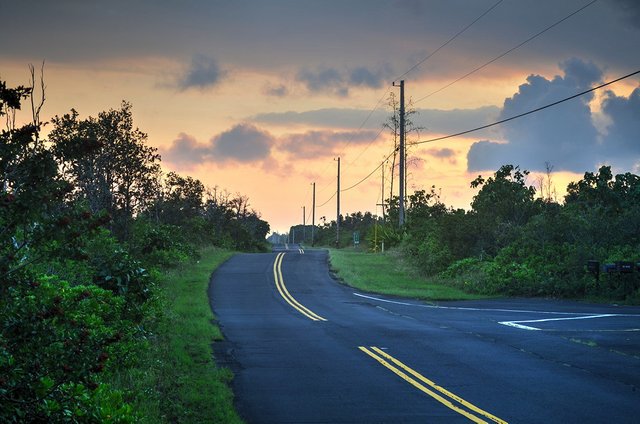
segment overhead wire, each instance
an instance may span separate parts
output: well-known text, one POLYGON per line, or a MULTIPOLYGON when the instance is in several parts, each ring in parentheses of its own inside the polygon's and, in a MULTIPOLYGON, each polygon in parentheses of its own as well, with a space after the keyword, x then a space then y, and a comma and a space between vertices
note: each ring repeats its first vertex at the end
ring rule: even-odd
POLYGON ((421 65, 443 48, 445 47, 459 36, 465 32, 478 21, 490 12, 500 4, 504 0, 499 0, 464 28, 457 33, 449 39, 443 44, 423 59, 417 63, 413 65, 410 69, 395 79, 398 80, 407 75, 415 69, 421 65))
POLYGON ((491 127, 529 115, 562 103, 573 99, 597 90, 620 81, 631 77, 640 73, 640 70, 628 74, 620 77, 592 88, 554 102, 545 105, 495 122, 490 124, 485 125, 471 129, 448 135, 411 143, 408 145, 416 145, 434 142, 467 134, 491 127))
MULTIPOLYGON (((487 9, 461 30, 451 37, 436 49, 399 76, 394 79, 394 81, 402 78, 409 74, 461 35, 465 32, 472 26, 503 2, 503 0, 499 0, 487 9)), ((378 108, 386 96, 386 92, 378 100, 373 108, 369 112, 364 120, 347 141, 341 152, 340 156, 343 156, 345 150, 352 141, 356 133, 361 130, 378 108)), ((378 138, 385 128, 383 128, 378 133, 357 156, 353 161, 349 162, 349 164, 354 163, 378 138)), ((335 193, 326 201, 315 208, 318 208, 327 204, 335 195, 335 193)), ((331 183, 330 183, 320 191, 324 191, 331 183)), ((365 180, 375 171, 374 170, 365 180)), ((380 168, 381 164, 376 170, 380 168)))
POLYGON ((355 163, 368 149, 378 138, 382 133, 385 129, 384 125, 378 132, 376 135, 365 147, 352 161, 348 162, 349 165, 355 163))
MULTIPOLYGON (((471 129, 447 135, 417 142, 410 143, 407 145, 418 145, 443 140, 460 136, 498 125, 541 111, 600 89, 636 75, 640 74, 640 70, 636 71, 599 85, 554 102, 545 105, 492 123, 471 129)), ((381 167, 384 162, 384 160, 378 166, 365 177, 352 186, 341 190, 343 192, 356 187, 368 179, 381 167)), ((388 159, 393 153, 392 151, 385 159, 388 159)))
POLYGON ((321 207, 324 206, 336 196, 336 192, 333 192, 332 196, 331 197, 321 204, 316 206, 316 209, 321 207))
POLYGON ((487 66, 497 61, 507 55, 523 46, 563 22, 567 20, 598 1, 599 0, 592 0, 575 11, 538 32, 517 45, 497 56, 480 66, 438 89, 415 101, 414 104, 426 99, 444 90, 462 80, 477 72, 487 66))
POLYGON ((351 186, 348 187, 340 190, 341 192, 345 192, 352 189, 356 187, 365 181, 373 175, 377 170, 381 168, 388 159, 392 156, 394 152, 398 150, 396 147, 390 154, 388 154, 378 166, 366 176, 362 179, 356 183, 351 186))
MULTIPOLYGON (((465 32, 472 26, 503 2, 505 0, 499 0, 487 9, 461 30, 451 37, 432 52, 409 68, 410 69, 393 79, 396 81, 406 76, 425 62, 453 41, 465 32)), ((373 109, 370 110, 367 116, 356 132, 361 130, 377 109, 386 96, 386 92, 377 101, 373 109)), ((357 157, 360 157, 364 151, 368 149, 373 142, 378 138, 382 131, 380 131, 376 136, 357 157)), ((353 136, 351 136, 342 151, 341 155, 343 154, 345 149, 353 141, 353 136)))
MULTIPOLYGON (((640 72, 638 71, 601 85, 561 100, 521 114, 483 126, 453 134, 413 143, 408 143, 408 146, 417 145, 441 140, 455 137, 484 129, 510 121, 539 111, 556 105, 591 92, 634 75, 640 72)), ((575 15, 599 0, 592 0, 575 11, 545 28, 514 47, 510 49, 463 76, 443 87, 417 100, 416 103, 427 98, 434 94, 443 90, 494 62, 519 48, 551 29, 575 15)), ((341 192, 349 190, 361 184, 373 175, 382 165, 382 162, 372 171, 366 176, 355 184, 347 188, 341 190, 341 192)), ((499 4, 495 4, 492 9, 499 4)), ((392 152, 385 160, 391 156, 392 152)))

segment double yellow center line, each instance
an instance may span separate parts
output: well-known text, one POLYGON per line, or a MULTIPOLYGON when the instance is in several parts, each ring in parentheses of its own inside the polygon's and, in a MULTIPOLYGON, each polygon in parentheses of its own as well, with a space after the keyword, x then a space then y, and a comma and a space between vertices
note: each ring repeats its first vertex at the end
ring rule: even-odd
POLYGON ((314 321, 327 321, 326 319, 316 314, 298 302, 288 291, 284 283, 282 272, 282 261, 285 254, 286 253, 282 252, 277 255, 273 265, 274 280, 278 291, 284 300, 290 305, 303 315, 314 321))
POLYGON ((482 417, 499 424, 507 424, 507 422, 481 409, 443 388, 377 347, 368 347, 360 346, 359 349, 412 385, 444 405, 474 422, 488 424, 482 417))

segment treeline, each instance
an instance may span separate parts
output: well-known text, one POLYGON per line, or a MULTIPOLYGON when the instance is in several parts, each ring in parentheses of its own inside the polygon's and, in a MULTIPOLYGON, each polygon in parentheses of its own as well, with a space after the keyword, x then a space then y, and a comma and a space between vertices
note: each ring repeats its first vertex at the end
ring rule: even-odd
MULTIPOLYGON (((290 227, 288 235, 272 235, 275 244, 281 239, 290 242, 300 243, 311 245, 313 232, 313 245, 336 247, 337 225, 335 220, 328 221, 324 215, 320 219, 320 224, 315 226, 312 231, 312 225, 298 225, 290 227)), ((364 237, 373 226, 378 222, 378 218, 370 212, 365 213, 359 212, 343 215, 340 218, 339 246, 343 247, 353 245, 354 241, 354 233, 357 233, 357 237, 361 237, 364 244, 364 237)))
MULTIPOLYGON (((569 184, 563 203, 558 202, 552 194, 550 173, 542 194, 526 181, 528 172, 511 165, 505 165, 488 178, 480 176, 470 183, 478 191, 468 211, 446 207, 433 187, 430 191, 417 191, 408 197, 405 226, 398 228, 398 198, 392 198, 386 211, 386 220, 378 219, 376 225, 368 226, 363 220, 350 226, 365 232, 370 249, 384 240, 386 247, 397 246, 404 257, 424 274, 475 293, 531 296, 578 297, 591 296, 612 299, 625 299, 636 302, 640 300, 640 270, 626 273, 613 266, 599 276, 586 270, 587 261, 596 259, 600 264, 599 270, 604 272, 604 264, 614 264, 621 261, 631 262, 634 269, 640 260, 640 176, 630 173, 613 175, 610 167, 604 165, 596 173, 586 172, 581 180, 569 184)), ((335 221, 324 226, 327 231, 333 231, 333 242, 326 245, 335 244, 335 221)))
POLYGON ((7 126, 0 134, 0 339, 0 422, 135 422, 139 417, 127 401, 132 395, 117 389, 110 383, 135 363, 152 340, 161 312, 156 271, 195 259, 198 248, 211 245, 240 250, 263 250, 269 227, 249 206, 247 197, 207 188, 199 180, 173 173, 162 174, 158 151, 147 144, 147 135, 134 127, 131 104, 124 102, 119 107, 82 120, 76 111, 53 118, 47 140, 41 138, 40 105, 33 98, 34 77, 30 87, 9 87, 0 80, 0 116, 7 126), (16 126, 16 112, 30 103, 33 122, 16 126))

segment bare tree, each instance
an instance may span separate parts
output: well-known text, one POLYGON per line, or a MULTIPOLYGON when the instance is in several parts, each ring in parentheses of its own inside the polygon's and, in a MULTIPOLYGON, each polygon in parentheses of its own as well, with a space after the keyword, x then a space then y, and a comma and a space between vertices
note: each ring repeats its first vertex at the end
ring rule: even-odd
MULTIPOLYGON (((400 129, 400 105, 395 93, 391 91, 388 98, 387 105, 392 109, 392 114, 388 117, 387 121, 383 123, 383 127, 389 130, 393 139, 394 147, 390 165, 390 178, 389 199, 393 199, 394 180, 396 169, 398 164, 400 129)), ((405 108, 405 149, 407 149, 407 153, 405 156, 405 165, 408 163, 418 163, 422 159, 415 157, 409 159, 409 153, 408 149, 411 144, 409 140, 411 136, 419 137, 420 131, 425 128, 416 125, 413 120, 412 117, 418 113, 414 106, 411 97, 405 108)), ((407 187, 407 172, 405 172, 405 187, 407 187)), ((405 170, 408 168, 405 166, 405 170)))
MULTIPOLYGON (((44 81, 44 68, 45 62, 43 61, 41 66, 40 73, 40 79, 39 83, 40 87, 40 100, 36 102, 35 97, 35 88, 36 84, 35 69, 33 65, 29 64, 30 77, 31 93, 30 100, 32 112, 33 125, 38 129, 41 127, 40 114, 42 108, 44 104, 46 99, 45 92, 46 87, 44 81)), ((39 131, 35 134, 38 135, 39 131)))
POLYGON ((557 191, 555 186, 553 182, 553 166, 549 162, 545 162, 545 176, 540 176, 535 180, 538 184, 540 195, 542 200, 548 203, 557 202, 557 191))

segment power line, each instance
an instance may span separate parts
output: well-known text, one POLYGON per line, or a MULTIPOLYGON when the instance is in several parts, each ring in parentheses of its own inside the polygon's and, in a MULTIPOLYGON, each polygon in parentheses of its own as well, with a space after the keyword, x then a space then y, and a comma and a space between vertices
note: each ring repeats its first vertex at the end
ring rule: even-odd
POLYGON ((329 199, 328 199, 323 203, 317 206, 316 208, 319 208, 324 206, 336 196, 336 192, 335 191, 329 199))
MULTIPOLYGON (((401 75, 395 78, 396 81, 407 75, 417 68, 445 47, 465 32, 472 26, 498 6, 504 0, 499 0, 486 10, 465 27, 459 31, 436 49, 414 65, 401 75)), ((351 143, 357 132, 361 130, 378 108, 386 96, 386 91, 378 100, 373 108, 369 112, 364 120, 357 129, 349 138, 346 142, 339 156, 344 156, 345 150, 351 143)), ((368 144, 356 158, 350 164, 359 158, 378 138, 382 132, 382 129, 368 144)), ((328 164, 322 173, 324 173, 329 166, 328 164)), ((320 190, 323 191, 326 187, 320 190)))
POLYGON ((504 0, 498 0, 495 4, 485 11, 468 25, 453 36, 443 44, 423 59, 414 65, 407 71, 395 79, 398 80, 402 78, 407 75, 434 55, 443 48, 445 47, 454 40, 460 35, 468 30, 469 28, 499 5, 504 0))
POLYGON ((414 104, 426 99, 440 92, 471 75, 519 48, 546 32, 580 12, 599 0, 593 0, 556 22, 535 34, 519 44, 471 71, 440 88, 415 101, 414 104))
POLYGON ((457 133, 425 140, 412 143, 409 145, 416 145, 428 143, 446 139, 456 137, 491 127, 519 118, 532 114, 567 101, 581 96, 597 90, 620 81, 638 74, 640 74, 640 70, 634 72, 592 88, 562 99, 534 109, 528 111, 496 122, 468 130, 462 131, 457 133))
MULTIPOLYGON (((408 144, 411 146, 433 142, 463 135, 484 129, 526 116, 597 90, 640 73, 640 70, 637 71, 563 99, 529 111, 486 125, 449 135, 421 141, 408 144)), ((443 90, 505 56, 575 15, 595 3, 598 0, 593 0, 560 20, 556 22, 514 47, 454 81, 418 100, 415 103, 423 100, 443 90)), ((490 8, 465 28, 424 59, 412 67, 399 78, 406 75, 423 63, 439 50, 445 46, 485 15, 499 5, 502 1, 499 1, 490 8)), ((356 183, 339 191, 344 192, 350 190, 358 186, 370 178, 383 165, 386 160, 390 158, 397 149, 394 149, 385 159, 368 174, 356 183)), ((358 129, 361 129, 372 115, 382 100, 382 97, 370 112, 365 120, 358 129)), ((360 157, 380 135, 382 130, 376 136, 363 150, 356 159, 360 157)), ((317 207, 321 207, 327 204, 338 194, 335 191, 332 196, 323 203, 317 207)))
POLYGON ((385 129, 384 125, 376 135, 365 147, 353 160, 348 163, 349 165, 355 163, 368 149, 378 138, 382 133, 385 129))
MULTIPOLYGON (((452 134, 444 136, 416 142, 408 144, 410 146, 434 142, 459 136, 491 127, 513 120, 529 115, 562 103, 600 89, 638 74, 640 74, 640 70, 639 70, 626 75, 573 95, 526 112, 486 125, 452 134)), ((366 176, 351 186, 341 190, 341 192, 351 190, 370 178, 397 149, 394 149, 381 163, 366 176)), ((335 195, 335 192, 332 197, 326 201, 323 205, 329 202, 335 195)))
POLYGON ((391 153, 386 156, 381 163, 366 176, 362 179, 353 185, 347 188, 341 190, 341 192, 344 192, 352 189, 359 185, 365 181, 373 175, 380 167, 384 165, 384 163, 399 149, 394 149, 391 153))

